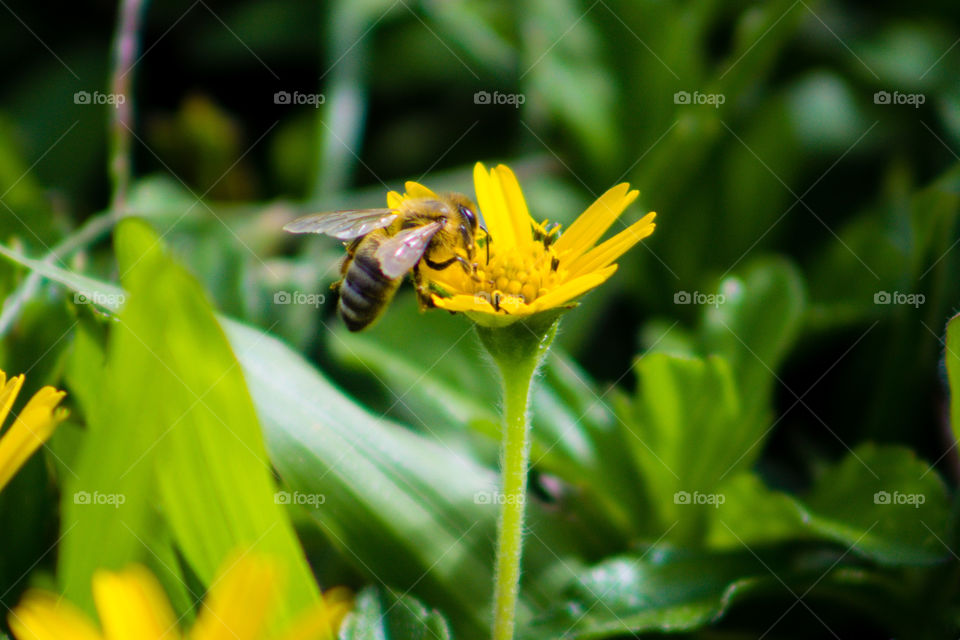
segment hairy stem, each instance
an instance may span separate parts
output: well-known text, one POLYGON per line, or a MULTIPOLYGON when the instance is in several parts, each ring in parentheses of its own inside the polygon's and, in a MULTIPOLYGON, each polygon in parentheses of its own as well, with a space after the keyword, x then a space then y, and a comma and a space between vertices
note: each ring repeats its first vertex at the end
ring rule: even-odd
POLYGON ((501 504, 496 565, 496 580, 494 598, 494 640, 512 640, 514 632, 521 568, 522 547, 530 442, 530 428, 528 416, 528 406, 533 376, 538 362, 534 361, 525 366, 505 366, 500 368, 503 379, 505 423, 502 446, 501 461, 503 484, 502 495, 498 497, 501 504))
POLYGON ((478 337, 495 362, 501 375, 503 389, 504 427, 501 454, 502 492, 497 501, 501 507, 498 535, 494 592, 494 617, 493 640, 512 640, 516 628, 519 592, 530 445, 529 405, 535 372, 545 357, 556 333, 560 312, 547 312, 504 326, 477 326, 478 337))

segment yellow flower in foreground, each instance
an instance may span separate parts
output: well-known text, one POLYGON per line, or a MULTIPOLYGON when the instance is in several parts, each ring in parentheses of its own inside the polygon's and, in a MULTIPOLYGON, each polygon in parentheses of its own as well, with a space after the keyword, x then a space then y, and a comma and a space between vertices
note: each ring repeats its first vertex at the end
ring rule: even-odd
POLYGON ((184 637, 193 640, 259 640, 269 637, 279 640, 333 640, 343 619, 352 607, 352 596, 348 590, 341 588, 330 589, 315 608, 308 611, 280 636, 268 636, 267 626, 277 598, 280 579, 278 567, 267 559, 250 553, 228 561, 208 593, 195 623, 189 633, 182 634, 172 608, 157 579, 142 566, 136 565, 119 572, 99 571, 93 577, 93 594, 102 627, 102 632, 76 607, 55 594, 37 590, 28 591, 21 602, 9 615, 8 622, 16 640, 177 640, 184 637))
POLYGON ((615 260, 654 230, 653 220, 656 214, 652 212, 601 244, 596 244, 639 194, 624 182, 608 190, 560 235, 558 227, 531 218, 515 174, 503 164, 489 171, 478 162, 473 173, 477 200, 490 236, 489 262, 486 257, 487 246, 477 249, 478 273, 473 277, 462 269, 424 270, 424 274, 439 293, 432 296, 437 307, 457 312, 467 312, 477 323, 501 326, 519 318, 559 307, 572 306, 575 299, 606 281, 618 269, 615 260))
MULTIPOLYGON (((68 411, 62 408, 57 409, 57 405, 66 393, 49 386, 45 386, 34 395, 16 418, 13 424, 0 440, 0 490, 4 487, 33 453, 49 439, 58 424, 66 418, 68 411)), ((20 375, 7 380, 5 372, 0 371, 0 426, 5 421, 23 385, 24 376, 20 375)))

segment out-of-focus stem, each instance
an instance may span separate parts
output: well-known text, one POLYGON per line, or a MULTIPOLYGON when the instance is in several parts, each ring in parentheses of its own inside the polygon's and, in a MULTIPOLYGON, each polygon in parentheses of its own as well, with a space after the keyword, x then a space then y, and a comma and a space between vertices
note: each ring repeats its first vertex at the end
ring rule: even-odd
POLYGON ((133 69, 139 49, 141 22, 147 0, 122 0, 119 10, 113 50, 113 65, 111 77, 111 92, 116 100, 110 123, 110 145, 109 170, 112 186, 110 210, 114 212, 121 212, 124 208, 131 175, 131 133, 133 129, 134 102, 131 90, 133 79, 133 69))
MULTIPOLYGON (((133 78, 133 69, 139 49, 140 31, 146 0, 124 0, 120 3, 113 49, 113 62, 111 76, 111 92, 116 98, 111 112, 109 128, 110 148, 108 167, 111 184, 111 201, 108 211, 90 219, 76 232, 57 244, 42 260, 51 263, 65 258, 102 236, 124 215, 127 194, 131 176, 131 134, 133 127, 134 102, 131 90, 133 78)), ((25 303, 35 295, 43 278, 38 272, 32 272, 7 298, 0 313, 0 336, 6 335, 15 322, 25 303)))

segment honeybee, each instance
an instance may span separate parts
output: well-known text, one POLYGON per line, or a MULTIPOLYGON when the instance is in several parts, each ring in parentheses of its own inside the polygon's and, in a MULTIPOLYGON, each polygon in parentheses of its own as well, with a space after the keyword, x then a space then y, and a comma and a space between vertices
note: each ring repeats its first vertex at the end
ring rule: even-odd
POLYGON ((430 295, 420 276, 420 264, 424 263, 432 269, 441 270, 457 264, 473 277, 476 273, 475 250, 479 229, 484 232, 484 243, 491 241, 478 218, 475 205, 466 195, 450 192, 433 198, 407 198, 396 209, 386 208, 336 211, 309 215, 293 221, 282 228, 288 232, 325 234, 345 242, 347 254, 341 268, 341 279, 332 287, 339 292, 338 313, 350 331, 359 331, 374 323, 390 303, 407 272, 412 273, 421 305, 429 306, 430 295))

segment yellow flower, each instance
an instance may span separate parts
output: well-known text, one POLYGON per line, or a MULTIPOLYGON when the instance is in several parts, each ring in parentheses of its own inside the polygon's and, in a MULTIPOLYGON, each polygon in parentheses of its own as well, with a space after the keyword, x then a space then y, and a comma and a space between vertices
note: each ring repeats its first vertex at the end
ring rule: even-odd
POLYGON ((102 627, 102 632, 76 607, 55 594, 38 590, 28 591, 21 602, 10 614, 8 621, 15 638, 21 640, 174 640, 182 638, 193 640, 258 640, 269 637, 287 640, 333 640, 343 619, 352 607, 352 595, 344 588, 331 589, 307 612, 280 636, 268 636, 267 628, 278 594, 279 573, 277 565, 264 557, 246 554, 227 561, 211 587, 190 633, 182 634, 172 608, 156 578, 142 566, 136 565, 119 572, 99 571, 93 577, 93 594, 102 627))
POLYGON ((656 214, 652 212, 601 244, 596 244, 639 193, 624 183, 611 188, 595 202, 561 235, 558 225, 549 225, 546 220, 539 223, 530 217, 521 189, 513 172, 503 164, 489 171, 479 162, 473 172, 477 201, 492 242, 477 250, 479 272, 473 277, 462 269, 422 270, 436 292, 431 298, 438 308, 456 312, 465 312, 478 323, 500 327, 523 317, 556 308, 575 306, 574 300, 607 280, 618 269, 615 260, 654 230, 653 220, 656 214), (489 261, 485 255, 489 247, 489 261))
MULTIPOLYGON (((65 419, 68 413, 64 408, 55 408, 66 393, 46 385, 34 395, 15 419, 14 423, 0 440, 0 490, 4 487, 35 451, 48 440, 59 423, 65 419)), ((22 374, 7 380, 5 372, 0 371, 0 426, 4 422, 22 387, 25 378, 22 374)))

